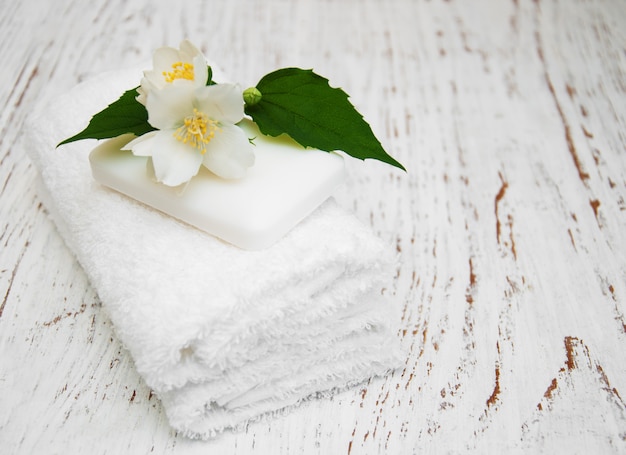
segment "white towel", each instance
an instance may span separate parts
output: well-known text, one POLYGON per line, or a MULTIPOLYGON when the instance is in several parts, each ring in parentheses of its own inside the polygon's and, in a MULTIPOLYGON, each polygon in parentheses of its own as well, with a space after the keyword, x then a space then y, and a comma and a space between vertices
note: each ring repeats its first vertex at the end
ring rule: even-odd
POLYGON ((119 97, 123 91, 138 85, 140 74, 135 71, 117 71, 96 76, 55 99, 28 122, 24 132, 25 146, 40 172, 42 184, 41 197, 64 238, 86 272, 114 326, 117 335, 133 357, 137 370, 162 401, 171 425, 188 437, 210 438, 227 428, 243 427, 248 421, 275 414, 319 392, 331 393, 356 384, 372 376, 385 374, 401 364, 394 307, 383 288, 390 287, 396 259, 394 251, 378 239, 368 228, 330 199, 274 246, 263 251, 243 251, 96 183, 92 178, 87 155, 97 142, 89 139, 54 148, 57 143, 84 128, 91 116, 119 97))

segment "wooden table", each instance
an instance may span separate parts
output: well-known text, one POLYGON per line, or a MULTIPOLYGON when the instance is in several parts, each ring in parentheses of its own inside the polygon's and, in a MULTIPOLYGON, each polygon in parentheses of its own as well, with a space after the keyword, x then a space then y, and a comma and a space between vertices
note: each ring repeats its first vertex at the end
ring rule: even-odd
POLYGON ((527 1, 399 1, 213 1, 31 0, 3 2, 0 20, 0 103, 0 349, 0 452, 9 454, 90 453, 226 454, 527 453, 625 453, 626 445, 626 4, 619 0, 527 1), (176 46, 186 36, 199 45, 206 54, 246 87, 268 72, 286 66, 312 68, 346 90, 389 152, 407 166, 407 174, 375 162, 349 161, 349 183, 335 197, 386 240, 394 243, 403 258, 392 292, 405 308, 397 327, 407 353, 404 370, 329 399, 313 400, 288 415, 209 442, 189 441, 170 430, 160 404, 143 382, 119 342, 84 273, 62 241, 34 190, 36 172, 20 143, 22 124, 37 103, 100 71, 140 65, 161 45, 176 46))

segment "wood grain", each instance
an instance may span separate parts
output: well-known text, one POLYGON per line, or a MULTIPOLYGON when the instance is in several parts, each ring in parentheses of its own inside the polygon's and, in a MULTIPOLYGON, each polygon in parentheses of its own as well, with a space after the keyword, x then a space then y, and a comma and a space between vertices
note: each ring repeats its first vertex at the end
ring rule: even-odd
POLYGON ((0 76, 0 308, 0 442, 6 454, 69 453, 389 454, 490 452, 537 453, 624 453, 626 449, 626 235, 626 10, 622 2, 609 0, 415 1, 180 1, 27 1, 2 3, 0 51, 4 68, 0 76), (312 68, 346 90, 389 152, 407 167, 406 174, 377 163, 349 161, 350 181, 335 197, 400 251, 402 260, 390 293, 404 305, 397 329, 407 352, 404 370, 328 399, 310 401, 286 416, 249 425, 246 431, 207 442, 185 440, 169 429, 161 405, 141 380, 78 264, 60 239, 35 193, 35 171, 20 143, 23 122, 36 106, 98 71, 145 64, 156 46, 177 44, 185 36, 200 45, 207 56, 247 87, 268 72, 285 65, 312 68))

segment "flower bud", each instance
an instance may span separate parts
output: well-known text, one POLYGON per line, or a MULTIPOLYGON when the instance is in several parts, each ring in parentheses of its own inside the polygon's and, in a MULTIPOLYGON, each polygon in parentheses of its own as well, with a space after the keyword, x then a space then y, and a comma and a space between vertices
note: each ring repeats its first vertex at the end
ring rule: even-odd
POLYGON ((243 91, 243 98, 246 105, 251 106, 255 105, 261 101, 262 95, 260 91, 255 87, 251 87, 243 91))

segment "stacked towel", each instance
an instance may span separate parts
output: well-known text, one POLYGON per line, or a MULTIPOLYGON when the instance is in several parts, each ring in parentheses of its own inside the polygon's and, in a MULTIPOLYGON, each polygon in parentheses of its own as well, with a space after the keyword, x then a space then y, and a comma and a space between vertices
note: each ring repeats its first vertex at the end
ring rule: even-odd
POLYGON ((395 254, 364 225, 330 199, 274 246, 261 251, 243 251, 96 183, 91 176, 88 155, 97 141, 80 141, 54 149, 57 142, 80 131, 94 114, 119 97, 126 90, 139 84, 140 72, 122 71, 96 76, 54 100, 29 122, 24 134, 26 148, 41 174, 41 197, 64 239, 86 272, 114 326, 117 335, 132 356, 139 373, 161 399, 172 426, 189 437, 210 438, 227 428, 241 427, 249 421, 271 415, 322 392, 330 393, 359 383, 374 375, 383 375, 400 365, 401 357, 393 326, 396 322, 394 308, 383 289, 390 286, 395 266, 395 254))

